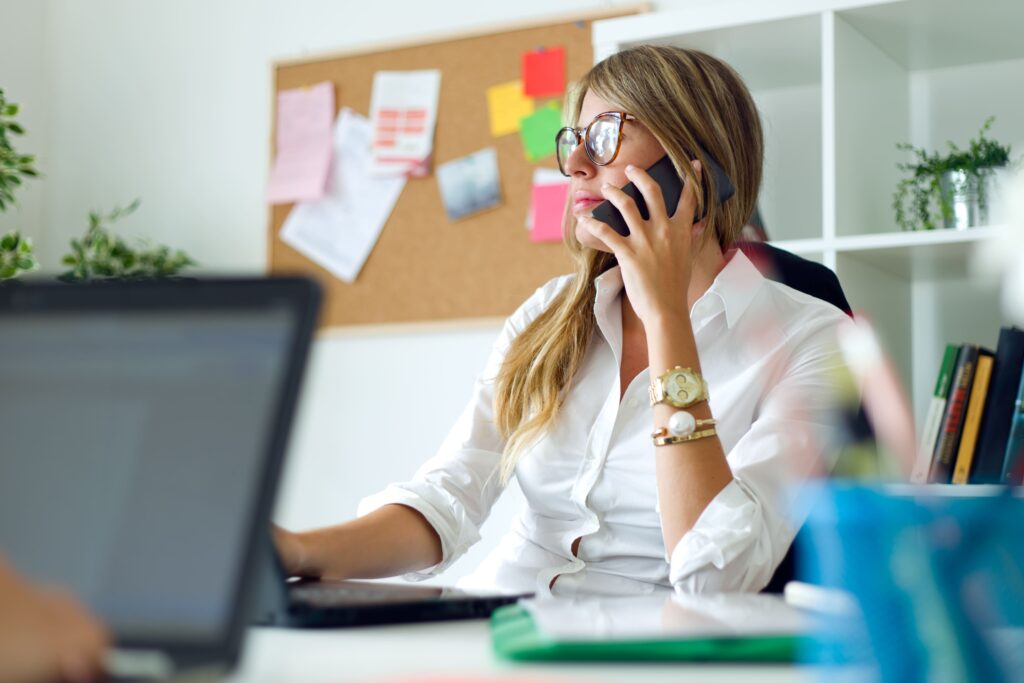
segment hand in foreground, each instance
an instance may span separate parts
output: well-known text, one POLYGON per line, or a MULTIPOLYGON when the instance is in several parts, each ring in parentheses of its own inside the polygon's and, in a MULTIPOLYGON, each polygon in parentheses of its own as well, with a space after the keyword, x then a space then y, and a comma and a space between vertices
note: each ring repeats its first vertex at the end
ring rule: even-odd
POLYGON ((0 683, 45 683, 50 682, 85 683, 99 679, 103 671, 103 658, 110 638, 103 626, 89 614, 70 594, 58 590, 34 587, 16 574, 0 560, 0 683))
MULTIPOLYGON (((630 230, 629 236, 622 236, 606 224, 591 217, 583 217, 584 226, 614 254, 621 269, 625 289, 631 304, 645 326, 665 315, 688 319, 687 295, 692 269, 692 236, 703 228, 702 223, 694 224, 692 219, 697 202, 693 183, 685 182, 676 211, 671 218, 667 216, 661 189, 645 170, 631 166, 626 169, 627 176, 641 192, 649 209, 649 220, 643 220, 634 201, 620 189, 609 185, 602 187, 602 195, 621 212, 630 230)), ((701 173, 700 162, 694 160, 693 167, 699 180, 701 173)))

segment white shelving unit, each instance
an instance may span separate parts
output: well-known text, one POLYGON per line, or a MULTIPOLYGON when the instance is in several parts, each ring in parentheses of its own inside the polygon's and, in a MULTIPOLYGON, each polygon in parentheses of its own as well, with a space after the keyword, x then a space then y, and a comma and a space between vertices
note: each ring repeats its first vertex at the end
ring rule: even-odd
POLYGON ((994 283, 980 283, 969 274, 970 254, 979 242, 991 238, 998 226, 958 231, 900 232, 895 223, 891 200, 900 176, 896 164, 907 159, 895 146, 901 142, 938 150, 950 139, 964 147, 990 115, 997 116, 991 135, 1019 153, 1024 147, 1024 8, 1022 0, 781 0, 738 0, 596 22, 593 34, 595 59, 644 42, 698 48, 726 60, 742 75, 760 108, 765 131, 765 176, 758 205, 774 244, 834 268, 854 309, 874 322, 912 397, 920 425, 946 343, 974 342, 993 347, 1003 323, 994 283))

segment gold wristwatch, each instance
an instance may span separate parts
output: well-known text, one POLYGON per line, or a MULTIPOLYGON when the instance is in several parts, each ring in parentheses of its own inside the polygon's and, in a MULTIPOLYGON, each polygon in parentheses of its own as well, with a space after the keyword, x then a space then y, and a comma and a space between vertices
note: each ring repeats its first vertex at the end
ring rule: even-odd
POLYGON ((700 374, 689 368, 676 366, 653 380, 649 388, 650 401, 652 406, 661 402, 677 408, 685 408, 709 399, 707 383, 700 374))

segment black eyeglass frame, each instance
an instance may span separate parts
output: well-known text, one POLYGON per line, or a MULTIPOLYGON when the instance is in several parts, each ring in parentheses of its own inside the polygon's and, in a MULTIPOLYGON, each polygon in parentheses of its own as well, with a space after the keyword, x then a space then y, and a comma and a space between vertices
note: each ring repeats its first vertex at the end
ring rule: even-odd
POLYGON ((580 128, 569 126, 561 128, 556 134, 555 138, 556 156, 560 171, 565 177, 570 177, 565 168, 568 159, 562 159, 559 142, 565 132, 571 132, 576 140, 572 152, 582 144, 591 162, 598 166, 603 166, 614 162, 621 148, 623 133, 624 121, 637 119, 623 111, 607 111, 596 114, 588 125, 580 128), (589 147, 585 142, 589 137, 590 128, 603 117, 610 117, 617 118, 618 128, 615 149, 610 160, 602 162, 594 159, 589 147))

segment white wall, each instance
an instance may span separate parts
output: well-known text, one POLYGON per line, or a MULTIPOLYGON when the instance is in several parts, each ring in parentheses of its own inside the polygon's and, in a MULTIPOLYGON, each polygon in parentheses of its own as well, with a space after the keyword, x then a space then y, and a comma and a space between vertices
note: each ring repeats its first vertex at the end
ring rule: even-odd
MULTIPOLYGON (((630 3, 583 0, 524 0, 496 3, 456 0, 398 3, 360 3, 331 0, 88 0, 0 0, 0 82, 26 104, 26 122, 46 140, 30 139, 47 176, 34 190, 42 199, 25 196, 25 221, 42 228, 39 253, 45 269, 54 272, 70 238, 82 232, 89 209, 107 210, 141 196, 141 209, 117 227, 123 235, 145 237, 189 251, 206 271, 263 273, 266 260, 266 210, 262 197, 270 160, 271 64, 276 59, 396 41, 630 3)), ((303 527, 340 521, 352 515, 359 498, 396 479, 407 478, 437 447, 465 402, 497 332, 496 328, 366 337, 325 337, 316 343, 276 518, 285 525, 303 527), (408 388, 411 398, 395 398, 408 388)), ((486 528, 485 541, 443 578, 448 583, 468 570, 505 529, 520 501, 515 493, 501 500, 486 528)), ((658 3, 665 9, 684 1, 658 3)))
MULTIPOLYGON (((47 3, 35 0, 0 0, 0 85, 8 101, 21 105, 17 119, 26 130, 26 135, 13 138, 15 147, 21 154, 36 154, 39 168, 48 168, 50 158, 47 152, 49 127, 47 99, 48 73, 45 50, 47 3)), ((30 181, 15 194, 17 204, 0 215, 0 235, 16 228, 32 239, 37 249, 45 248, 43 183, 30 181)))

